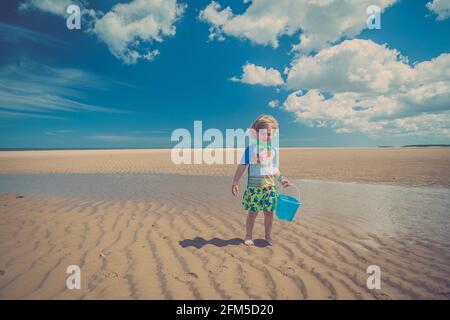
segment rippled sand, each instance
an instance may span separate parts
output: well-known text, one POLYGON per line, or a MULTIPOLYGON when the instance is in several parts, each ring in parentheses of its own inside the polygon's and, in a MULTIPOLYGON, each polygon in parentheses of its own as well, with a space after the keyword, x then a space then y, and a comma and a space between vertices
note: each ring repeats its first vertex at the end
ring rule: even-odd
MULTIPOLYGON (((67 168, 57 162, 46 164, 42 159, 29 164, 35 172, 69 172, 77 168, 97 169, 102 174, 0 174, 0 299, 114 299, 433 299, 450 299, 450 251, 448 199, 450 189, 439 187, 412 187, 329 182, 293 179, 301 187, 303 206, 293 223, 275 222, 273 233, 275 245, 268 248, 262 238, 264 233, 262 216, 258 217, 255 229, 256 247, 248 248, 242 245, 245 216, 239 205, 241 198, 233 198, 229 191, 229 176, 219 168, 216 176, 188 174, 129 174, 124 172, 147 168, 143 157, 141 165, 130 163, 129 167, 120 167, 121 160, 91 159, 79 164, 79 156, 62 155, 67 168), (66 267, 75 264, 82 268, 81 290, 66 290, 66 267), (366 286, 368 265, 378 265, 381 269, 381 290, 369 290, 366 286), (114 169, 123 173, 110 173, 114 169)), ((424 175, 423 181, 439 182, 441 177, 424 175)), ((422 174, 436 170, 423 168, 422 174)), ((449 164, 441 159, 443 168, 449 164)), ((154 170, 162 170, 154 163, 154 170)), ((23 165, 19 160, 16 169, 23 165)))

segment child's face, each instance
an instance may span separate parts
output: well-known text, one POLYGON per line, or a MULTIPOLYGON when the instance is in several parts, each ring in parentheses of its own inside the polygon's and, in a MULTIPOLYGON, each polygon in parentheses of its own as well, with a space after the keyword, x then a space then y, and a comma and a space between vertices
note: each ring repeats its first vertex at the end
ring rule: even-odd
POLYGON ((266 128, 268 129, 260 129, 258 132, 258 139, 263 142, 266 143, 271 140, 272 137, 275 131, 271 128, 266 128))

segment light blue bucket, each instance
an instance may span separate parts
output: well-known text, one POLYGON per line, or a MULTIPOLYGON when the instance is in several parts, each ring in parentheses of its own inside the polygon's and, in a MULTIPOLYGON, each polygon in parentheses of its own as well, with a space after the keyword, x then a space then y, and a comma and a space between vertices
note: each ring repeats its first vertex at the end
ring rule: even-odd
POLYGON ((301 201, 292 196, 285 194, 279 194, 277 201, 276 216, 281 220, 286 220, 289 222, 291 222, 295 216, 296 213, 298 209, 302 205, 301 201))

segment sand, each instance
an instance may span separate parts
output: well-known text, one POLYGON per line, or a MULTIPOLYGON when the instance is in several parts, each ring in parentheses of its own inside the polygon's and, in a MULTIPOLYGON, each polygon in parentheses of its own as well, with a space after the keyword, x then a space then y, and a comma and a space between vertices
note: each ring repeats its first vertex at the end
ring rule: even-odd
MULTIPOLYGON (((281 149, 280 154, 280 167, 284 175, 294 177, 332 181, 364 182, 416 186, 439 186, 450 187, 450 148, 429 148, 303 148, 281 149)), ((97 150, 35 151, 16 151, 0 152, 0 174, 5 173, 170 173, 186 175, 201 175, 230 176, 234 174, 235 166, 227 164, 213 165, 176 165, 171 162, 171 149, 139 149, 134 150, 97 150)))
POLYGON ((301 186, 304 205, 295 221, 289 224, 276 220, 273 233, 275 245, 269 248, 261 238, 264 234, 262 216, 258 217, 255 229, 256 248, 247 248, 242 245, 245 215, 239 207, 240 199, 230 196, 228 183, 234 170, 232 166, 176 166, 167 162, 168 150, 37 151, 0 153, 0 181, 3 185, 0 195, 0 299, 450 299, 450 239, 447 232, 449 217, 447 208, 450 155, 450 149, 408 149, 328 149, 286 150, 282 160, 282 170, 301 186), (68 265, 78 265, 81 269, 81 290, 68 290, 66 286, 68 265), (368 265, 378 265, 381 269, 381 290, 369 290, 366 285, 368 265), (406 205, 415 199, 428 203, 411 214, 411 223, 402 217, 415 209, 406 205), (350 201, 359 190, 358 201, 350 201), (368 195, 366 208, 364 195, 368 195), (387 199, 380 206, 380 199, 387 199))

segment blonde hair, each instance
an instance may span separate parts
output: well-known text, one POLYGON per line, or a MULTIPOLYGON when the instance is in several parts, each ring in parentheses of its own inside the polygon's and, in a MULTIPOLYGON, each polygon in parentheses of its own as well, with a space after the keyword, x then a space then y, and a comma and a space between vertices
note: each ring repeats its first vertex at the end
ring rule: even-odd
POLYGON ((278 122, 273 116, 264 114, 259 116, 258 116, 251 126, 251 129, 253 129, 256 131, 258 131, 262 129, 278 129, 279 125, 278 122))

